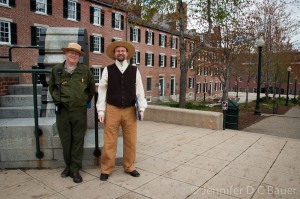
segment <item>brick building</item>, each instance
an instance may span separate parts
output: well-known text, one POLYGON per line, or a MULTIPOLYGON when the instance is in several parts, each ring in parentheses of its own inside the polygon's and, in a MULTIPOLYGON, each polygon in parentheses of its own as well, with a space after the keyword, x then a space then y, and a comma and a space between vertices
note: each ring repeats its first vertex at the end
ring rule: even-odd
MULTIPOLYGON (((178 47, 179 37, 166 26, 156 27, 141 25, 132 27, 126 20, 126 14, 120 10, 113 9, 112 1, 86 0, 0 0, 0 56, 8 56, 8 47, 12 45, 25 46, 35 46, 38 48, 16 48, 12 50, 12 61, 18 64, 19 68, 24 69, 30 69, 33 65, 37 65, 39 37, 42 29, 49 27, 78 27, 86 29, 89 37, 89 67, 94 68, 96 83, 100 80, 101 68, 113 63, 105 54, 105 47, 111 42, 117 40, 130 41, 136 47, 136 53, 131 62, 138 67, 141 73, 145 90, 145 95, 148 101, 169 100, 169 99, 178 100, 179 89, 180 85, 179 51, 178 47)), ((190 66, 187 76, 187 99, 191 100, 196 99, 201 100, 206 94, 206 98, 218 97, 221 92, 222 86, 212 74, 205 71, 194 71, 193 66, 190 66)), ((31 83, 31 75, 25 74, 19 79, 19 83, 31 83)), ((2 58, 1 61, 7 60, 2 58)))

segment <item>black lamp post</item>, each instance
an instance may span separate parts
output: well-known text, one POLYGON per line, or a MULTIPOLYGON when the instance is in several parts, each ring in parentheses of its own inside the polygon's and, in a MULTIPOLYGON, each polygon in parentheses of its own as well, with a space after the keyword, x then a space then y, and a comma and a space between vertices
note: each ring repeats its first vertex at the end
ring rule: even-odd
POLYGON ((296 104, 296 95, 297 91, 296 93, 297 89, 297 77, 295 78, 294 87, 294 104, 296 104))
POLYGON ((290 76, 291 68, 290 65, 287 69, 288 73, 287 88, 286 95, 286 101, 285 106, 288 106, 288 102, 289 96, 288 97, 289 93, 289 86, 290 76))
POLYGON ((261 35, 258 41, 257 40, 257 45, 259 50, 258 63, 258 74, 257 89, 256 106, 255 108, 254 115, 261 115, 259 100, 260 100, 261 84, 261 67, 262 53, 262 49, 264 45, 265 41, 264 41, 262 36, 261 35))

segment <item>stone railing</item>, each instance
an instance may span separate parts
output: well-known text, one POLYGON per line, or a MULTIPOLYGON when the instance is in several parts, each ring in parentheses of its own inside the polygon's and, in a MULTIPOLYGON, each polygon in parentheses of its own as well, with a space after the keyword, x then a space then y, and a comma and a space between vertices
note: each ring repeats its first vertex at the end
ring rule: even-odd
POLYGON ((167 123, 182 125, 191 126, 210 129, 219 130, 223 129, 223 113, 219 112, 203 111, 187 109, 167 107, 165 106, 149 105, 145 112, 145 120, 148 121, 167 123))

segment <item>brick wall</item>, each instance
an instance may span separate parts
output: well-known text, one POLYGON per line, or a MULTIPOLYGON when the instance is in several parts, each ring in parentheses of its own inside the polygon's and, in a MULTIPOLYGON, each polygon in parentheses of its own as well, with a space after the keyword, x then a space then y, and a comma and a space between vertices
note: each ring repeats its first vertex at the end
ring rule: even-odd
POLYGON ((0 96, 7 95, 8 93, 8 85, 12 85, 17 84, 19 83, 19 79, 16 77, 0 77, 0 96))

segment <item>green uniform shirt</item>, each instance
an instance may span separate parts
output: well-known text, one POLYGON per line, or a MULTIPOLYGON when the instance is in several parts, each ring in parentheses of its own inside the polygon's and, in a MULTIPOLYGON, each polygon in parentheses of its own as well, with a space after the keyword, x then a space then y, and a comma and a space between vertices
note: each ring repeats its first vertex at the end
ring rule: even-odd
POLYGON ((93 75, 90 70, 86 65, 81 64, 77 64, 77 68, 75 70, 72 74, 68 73, 64 70, 64 66, 65 62, 54 66, 48 82, 49 87, 49 91, 52 97, 55 104, 61 103, 70 111, 75 110, 86 109, 86 106, 93 97, 95 90, 95 83, 93 75), (62 71, 60 76, 58 71, 62 71), (59 90, 59 84, 61 88, 59 90))

